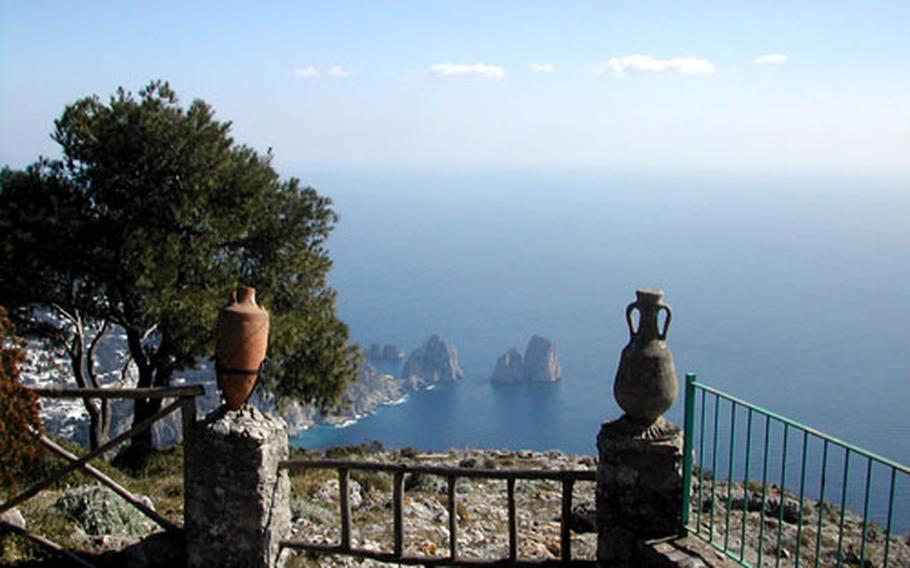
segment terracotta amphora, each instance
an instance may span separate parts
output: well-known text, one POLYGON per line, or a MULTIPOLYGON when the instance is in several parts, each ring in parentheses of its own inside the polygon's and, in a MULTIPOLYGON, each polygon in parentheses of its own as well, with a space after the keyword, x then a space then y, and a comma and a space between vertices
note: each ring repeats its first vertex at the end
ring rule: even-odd
POLYGON ((626 307, 626 318, 631 338, 622 353, 614 384, 614 395, 619 405, 632 420, 641 424, 650 425, 672 406, 678 396, 678 381, 672 354, 667 346, 666 339, 672 315, 670 307, 662 302, 663 292, 659 290, 636 290, 637 301, 626 307), (658 317, 661 310, 667 311, 662 331, 659 327, 658 317), (639 313, 638 330, 634 325, 632 314, 637 309, 639 313))
POLYGON ((218 384, 228 408, 234 410, 241 408, 253 392, 259 378, 260 369, 267 351, 270 320, 269 313, 255 303, 255 288, 244 287, 232 294, 231 302, 220 311, 215 329, 215 359, 218 384))

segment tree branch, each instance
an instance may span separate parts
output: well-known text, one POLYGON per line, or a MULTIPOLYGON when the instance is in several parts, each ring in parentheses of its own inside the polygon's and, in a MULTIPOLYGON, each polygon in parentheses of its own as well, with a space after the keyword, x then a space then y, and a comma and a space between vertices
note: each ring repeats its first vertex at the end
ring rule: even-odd
POLYGON ((49 305, 70 321, 75 324, 77 320, 77 317, 65 310, 60 304, 56 303, 52 303, 49 305))
POLYGON ((91 341, 87 356, 86 366, 89 380, 94 388, 102 388, 98 380, 95 365, 96 353, 101 341, 106 335, 110 327, 110 321, 105 319, 102 327, 91 341))

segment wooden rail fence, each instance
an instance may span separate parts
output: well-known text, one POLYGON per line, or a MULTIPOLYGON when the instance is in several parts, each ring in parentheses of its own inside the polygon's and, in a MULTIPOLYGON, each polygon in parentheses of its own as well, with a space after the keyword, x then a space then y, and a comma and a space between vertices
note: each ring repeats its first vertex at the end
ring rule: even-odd
MULTIPOLYGON (((158 420, 178 410, 182 413, 183 430, 186 436, 196 419, 196 397, 204 394, 204 389, 200 384, 190 386, 120 389, 92 389, 70 388, 32 389, 39 397, 76 399, 83 398, 112 399, 153 399, 176 398, 174 402, 92 451, 81 457, 70 452, 45 436, 39 436, 38 441, 45 449, 67 461, 67 465, 9 499, 0 506, 0 514, 21 504, 74 471, 81 470, 98 480, 166 531, 182 531, 181 527, 157 513, 120 484, 89 464, 94 459, 149 428, 158 420)), ((64 549, 54 542, 7 523, 0 523, 0 529, 20 534, 54 553, 85 566, 92 566, 92 564, 64 549)))
POLYGON ((574 483, 578 481, 595 481, 595 472, 590 470, 551 471, 541 470, 500 470, 378 463, 342 460, 304 460, 285 460, 278 466, 293 471, 315 469, 333 469, 338 471, 341 527, 340 544, 332 545, 283 540, 282 547, 312 552, 343 555, 405 565, 446 566, 595 566, 594 560, 573 560, 571 556, 570 521, 574 483), (456 486, 458 478, 506 480, 507 488, 509 551, 508 557, 488 560, 459 557, 457 547, 457 499, 456 486), (443 477, 447 480, 449 549, 449 557, 409 556, 404 554, 403 504, 404 492, 404 480, 406 474, 423 474, 443 477), (548 480, 562 482, 560 533, 560 560, 522 560, 517 557, 518 545, 515 482, 519 480, 548 480), (393 477, 393 552, 383 552, 351 546, 350 470, 390 473, 393 477))

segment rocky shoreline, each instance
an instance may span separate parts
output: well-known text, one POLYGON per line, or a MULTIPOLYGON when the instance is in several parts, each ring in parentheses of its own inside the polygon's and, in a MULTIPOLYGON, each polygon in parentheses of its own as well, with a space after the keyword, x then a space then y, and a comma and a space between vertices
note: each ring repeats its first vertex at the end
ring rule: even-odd
MULTIPOLYGON (((293 402, 280 405, 268 394, 257 388, 250 401, 265 412, 280 414, 287 424, 289 435, 293 437, 302 431, 317 426, 345 427, 373 414, 381 407, 405 403, 410 391, 431 390, 440 384, 458 382, 465 376, 458 362, 457 349, 449 342, 435 334, 405 357, 404 349, 392 344, 376 343, 364 348, 365 360, 360 363, 357 376, 335 409, 324 412, 313 406, 293 402), (404 361, 396 375, 380 372, 369 361, 387 370, 389 366, 404 361)), ((511 350, 498 362, 492 378, 494 383, 506 384, 559 381, 562 370, 555 347, 548 339, 535 335, 529 342, 523 358, 517 350, 511 350)), ((41 341, 33 341, 28 346, 29 363, 23 368, 22 381, 27 387, 73 387, 68 359, 41 341), (59 377, 67 377, 67 383, 61 383, 59 377)), ((81 399, 48 399, 42 401, 41 415, 48 432, 87 446, 88 436, 88 416, 81 399)), ((130 386, 135 380, 125 347, 125 334, 116 326, 102 342, 98 351, 99 379, 103 386, 113 388, 130 386)), ((203 416, 221 404, 211 361, 202 361, 198 368, 178 372, 171 385, 203 385, 206 394, 197 398, 197 411, 203 416)), ((159 448, 170 447, 182 439, 180 416, 170 415, 152 427, 154 445, 159 448)), ((131 400, 113 400, 112 436, 127 430, 132 410, 131 400)))
MULTIPOLYGON (((266 412, 280 414, 287 424, 290 437, 315 426, 346 427, 376 412, 380 407, 401 404, 407 401, 408 391, 434 388, 439 382, 458 381, 464 376, 458 364, 456 348, 434 334, 420 347, 412 352, 405 362, 400 378, 377 370, 368 360, 390 363, 404 360, 404 351, 399 347, 389 344, 373 344, 365 349, 367 357, 359 365, 357 376, 335 409, 324 412, 313 406, 293 402, 281 405, 259 388, 254 393, 250 402, 266 412)), ((27 347, 28 361, 22 372, 22 384, 35 388, 73 386, 68 359, 41 341, 31 341, 27 347), (65 377, 68 381, 62 384, 58 377, 65 377)), ((88 443, 88 416, 81 399, 48 399, 42 401, 41 417, 48 432, 84 445, 88 443)), ((102 342, 98 353, 99 379, 103 386, 114 388, 128 386, 136 380, 128 364, 128 354, 125 348, 125 336, 119 328, 114 328, 102 342), (126 381, 120 383, 126 366, 126 381)), ((202 361, 198 368, 179 372, 171 385, 203 385, 206 395, 196 398, 199 415, 205 415, 220 404, 220 398, 211 361, 202 361)), ((153 439, 157 448, 166 448, 182 440, 180 416, 171 415, 153 425, 153 439)), ((132 401, 114 400, 112 406, 112 436, 126 430, 132 410, 132 401)))
MULTIPOLYGON (((335 410, 324 413, 314 406, 292 403, 279 407, 274 400, 257 389, 250 401, 265 411, 279 413, 288 425, 289 434, 293 436, 306 429, 319 425, 336 426, 348 425, 374 413, 380 406, 400 404, 407 399, 407 390, 401 381, 391 375, 380 372, 368 363, 364 362, 359 366, 357 376, 335 410)), ((71 378, 68 359, 40 341, 31 341, 27 347, 28 361, 22 372, 22 384, 35 388, 75 386, 71 378), (68 382, 61 382, 57 377, 66 377, 68 382)), ((88 416, 82 401, 78 399, 43 399, 41 403, 41 417, 47 431, 57 436, 74 441, 84 446, 88 441, 88 416)), ((105 339, 99 350, 99 380, 105 387, 120 388, 131 385, 135 378, 127 371, 127 383, 120 383, 121 371, 128 360, 124 346, 125 338, 118 328, 105 339)), ((190 385, 203 385, 206 395, 197 398, 197 410, 203 416, 221 404, 211 361, 204 361, 198 368, 181 372, 172 381, 173 386, 190 385)), ((157 448, 166 448, 182 440, 181 423, 178 415, 171 415, 153 425, 153 438, 157 448)), ((112 436, 127 430, 132 410, 132 402, 127 400, 113 400, 112 436)))

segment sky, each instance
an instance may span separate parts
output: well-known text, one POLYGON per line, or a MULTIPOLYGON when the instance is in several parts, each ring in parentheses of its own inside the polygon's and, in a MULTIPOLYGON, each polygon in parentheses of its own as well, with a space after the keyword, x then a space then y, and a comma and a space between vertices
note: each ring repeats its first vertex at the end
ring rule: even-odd
POLYGON ((272 147, 279 170, 297 175, 306 171, 464 171, 499 169, 639 171, 849 172, 907 175, 910 164, 910 1, 617 2, 585 0, 561 2, 470 0, 276 2, 0 1, 0 164, 20 168, 40 156, 58 155, 49 135, 64 106, 92 93, 107 98, 119 85, 135 92, 152 79, 167 79, 185 103, 200 97, 214 106, 219 119, 232 121, 235 139, 262 151, 272 147))

